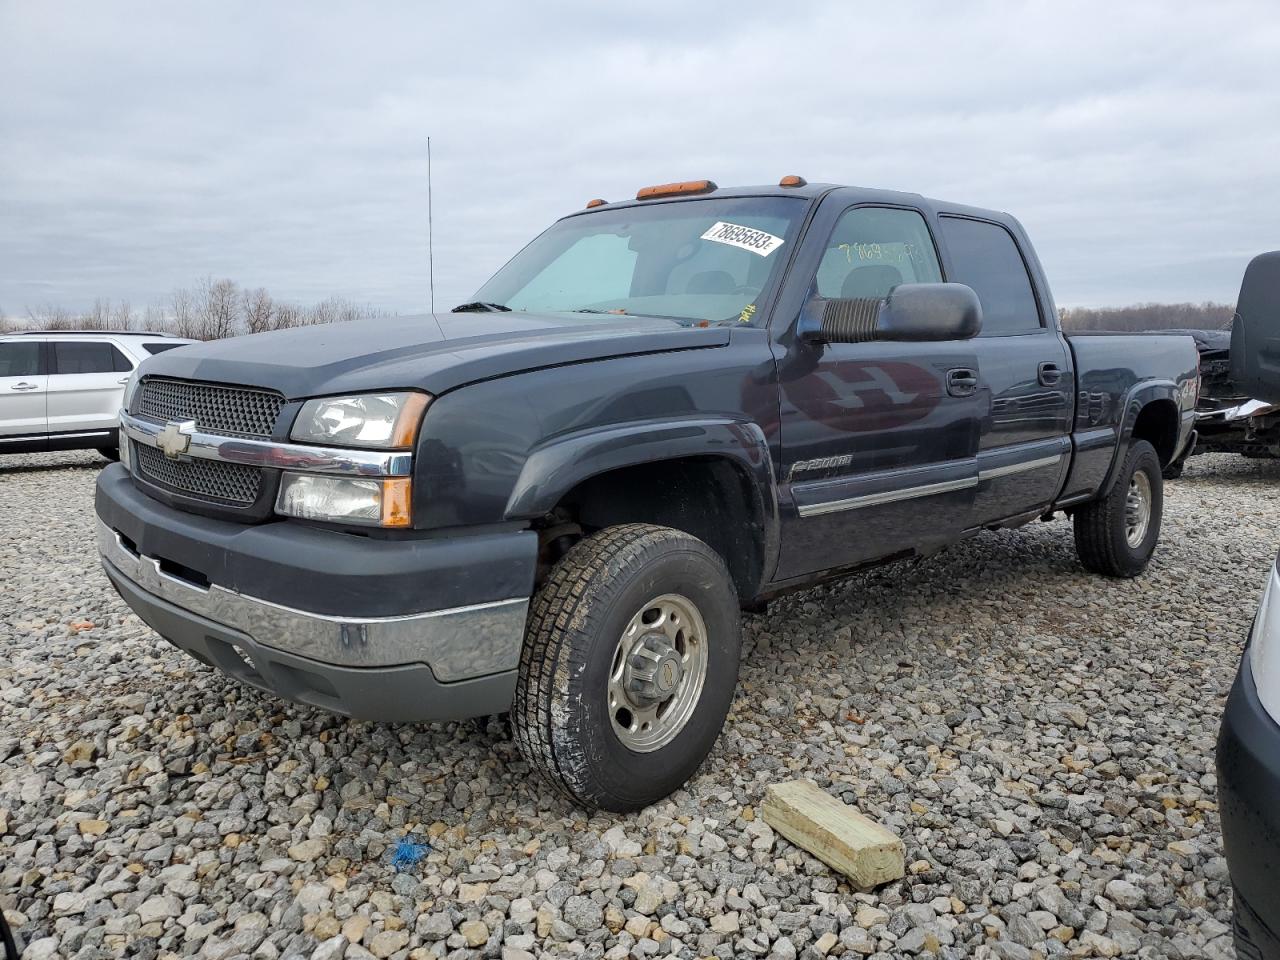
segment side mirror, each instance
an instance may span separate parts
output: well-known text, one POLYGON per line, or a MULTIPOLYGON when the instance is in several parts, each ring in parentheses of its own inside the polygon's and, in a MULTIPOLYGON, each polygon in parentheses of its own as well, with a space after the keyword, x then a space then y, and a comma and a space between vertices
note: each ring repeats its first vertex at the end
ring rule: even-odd
POLYGON ((956 283, 899 284, 886 298, 830 299, 815 298, 803 309, 798 330, 800 338, 813 342, 850 343, 873 341, 938 341, 970 339, 978 334, 982 324, 981 304, 975 292, 967 285, 956 283))

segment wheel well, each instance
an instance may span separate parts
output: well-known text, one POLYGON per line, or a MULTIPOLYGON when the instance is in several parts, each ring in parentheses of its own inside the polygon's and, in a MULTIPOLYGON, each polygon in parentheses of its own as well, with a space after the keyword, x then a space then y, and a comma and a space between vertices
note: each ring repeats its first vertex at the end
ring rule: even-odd
POLYGON ((760 494, 747 471, 723 457, 691 457, 636 465, 599 474, 583 481, 563 496, 554 510, 537 525, 543 533, 544 563, 548 568, 578 537, 618 523, 643 522, 676 528, 703 540, 725 560, 742 602, 746 603, 758 595, 763 574, 764 512, 760 494))
POLYGON ((1176 450, 1178 435, 1178 411, 1174 401, 1166 399, 1152 400, 1139 411, 1132 433, 1132 438, 1136 440, 1146 440, 1155 448, 1162 466, 1166 466, 1173 460, 1176 450))

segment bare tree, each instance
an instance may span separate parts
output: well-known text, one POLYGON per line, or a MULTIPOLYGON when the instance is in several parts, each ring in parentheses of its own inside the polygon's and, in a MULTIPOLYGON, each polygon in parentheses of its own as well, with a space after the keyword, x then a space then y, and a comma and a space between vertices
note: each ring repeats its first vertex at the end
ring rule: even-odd
POLYGON ((84 329, 105 331, 111 329, 111 303, 110 299, 97 298, 89 312, 83 316, 80 324, 84 329))
POLYGON ((81 325, 81 319, 65 308, 51 304, 46 305, 33 309, 28 306, 27 311, 30 322, 28 326, 33 329, 40 329, 54 331, 74 329, 81 325))
POLYGON ((169 323, 162 308, 154 304, 148 304, 142 316, 141 329, 150 332, 165 332, 169 323))
POLYGON ((196 304, 191 292, 185 288, 178 288, 173 291, 170 300, 172 315, 172 330, 177 336, 190 339, 195 339, 198 331, 196 304))
POLYGON ((107 329, 118 331, 129 331, 134 329, 134 317, 128 300, 120 302, 110 314, 107 329))
POLYGON ((274 329, 288 329, 304 325, 305 320, 302 309, 295 304, 275 302, 274 329))
POLYGON ((244 290, 242 297, 241 309, 247 333, 252 334, 275 329, 276 313, 275 305, 268 291, 263 286, 252 291, 244 290))
POLYGON ((1064 309, 1060 312, 1063 328, 1073 331, 1133 331, 1167 329, 1224 329, 1230 326, 1234 310, 1232 305, 1207 302, 1198 304, 1190 303, 1160 304, 1147 303, 1117 308, 1084 308, 1064 309))
POLYGON ((199 283, 196 293, 196 312, 198 323, 198 338, 207 340, 231 337, 237 332, 240 302, 239 290, 234 281, 225 278, 215 281, 206 276, 199 283))

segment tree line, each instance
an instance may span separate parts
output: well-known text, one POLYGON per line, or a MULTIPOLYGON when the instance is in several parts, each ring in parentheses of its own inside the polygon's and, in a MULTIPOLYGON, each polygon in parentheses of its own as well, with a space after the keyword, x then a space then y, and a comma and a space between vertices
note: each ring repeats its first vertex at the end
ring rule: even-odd
MULTIPOLYGON (((26 319, 7 318, 0 309, 0 334, 20 329, 129 331, 138 330, 172 333, 189 339, 210 340, 251 333, 384 316, 388 313, 335 296, 306 307, 274 298, 264 287, 244 288, 232 280, 204 277, 191 287, 175 289, 166 301, 136 311, 129 302, 98 299, 88 311, 75 311, 54 305, 26 309, 26 319)), ((1165 304, 1145 303, 1123 307, 1065 308, 1060 311, 1062 327, 1069 331, 1134 331, 1164 329, 1228 329, 1235 309, 1232 305, 1206 302, 1165 304)))
POLYGON ((331 297, 309 306, 276 299, 264 287, 246 288, 229 279, 205 277, 189 287, 175 289, 165 301, 135 309, 128 300, 116 301, 100 298, 87 311, 76 311, 52 304, 27 309, 25 318, 7 318, 0 310, 0 333, 22 330, 80 330, 165 332, 189 339, 212 340, 246 334, 390 315, 385 312, 338 297, 331 297))
POLYGON ((1137 331, 1167 329, 1224 329, 1230 327, 1235 308, 1231 305, 1207 302, 1165 304, 1147 303, 1115 308, 1070 308, 1059 311, 1063 329, 1076 332, 1093 331, 1137 331))

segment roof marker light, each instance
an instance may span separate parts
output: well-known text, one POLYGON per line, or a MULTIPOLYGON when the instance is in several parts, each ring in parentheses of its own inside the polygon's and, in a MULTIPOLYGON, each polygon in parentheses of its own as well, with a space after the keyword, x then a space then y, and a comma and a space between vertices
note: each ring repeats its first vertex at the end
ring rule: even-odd
POLYGON ((808 182, 803 177, 796 175, 787 175, 782 177, 779 182, 779 186, 784 187, 804 187, 808 182))
POLYGON ((589 209, 606 204, 608 202, 603 199, 599 198, 595 198, 590 200, 586 203, 585 208, 589 209))
POLYGON ((652 199, 662 197, 709 192, 716 190, 718 186, 713 182, 705 179, 664 184, 641 188, 636 195, 637 200, 652 199))

